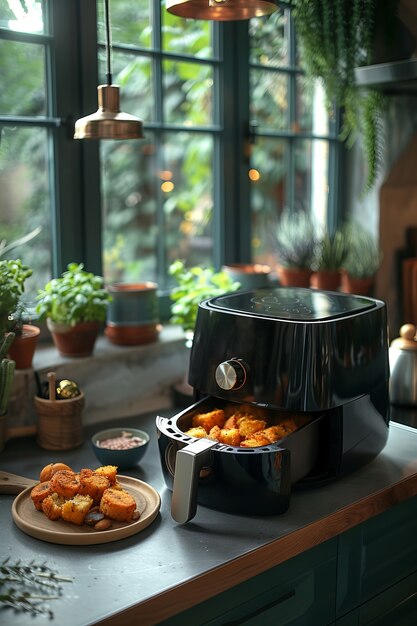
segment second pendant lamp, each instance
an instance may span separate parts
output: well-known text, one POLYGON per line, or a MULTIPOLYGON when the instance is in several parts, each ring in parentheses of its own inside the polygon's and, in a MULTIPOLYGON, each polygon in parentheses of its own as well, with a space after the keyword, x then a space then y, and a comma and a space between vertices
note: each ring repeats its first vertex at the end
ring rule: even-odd
POLYGON ((106 53, 107 69, 106 76, 107 84, 98 86, 98 110, 94 113, 85 117, 78 119, 75 124, 74 139, 140 139, 144 138, 142 121, 136 117, 124 112, 120 111, 120 94, 118 85, 112 85, 111 58, 111 46, 110 13, 109 0, 104 0, 104 4, 106 35, 106 53))

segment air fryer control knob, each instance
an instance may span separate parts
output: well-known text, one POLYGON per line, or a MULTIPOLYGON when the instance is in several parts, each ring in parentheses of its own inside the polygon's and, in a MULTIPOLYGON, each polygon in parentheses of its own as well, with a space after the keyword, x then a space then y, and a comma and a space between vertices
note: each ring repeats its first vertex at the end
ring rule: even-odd
POLYGON ((247 376, 247 372, 241 360, 233 359, 220 363, 216 369, 215 376, 216 382, 221 389, 226 390, 240 389, 245 384, 247 376))

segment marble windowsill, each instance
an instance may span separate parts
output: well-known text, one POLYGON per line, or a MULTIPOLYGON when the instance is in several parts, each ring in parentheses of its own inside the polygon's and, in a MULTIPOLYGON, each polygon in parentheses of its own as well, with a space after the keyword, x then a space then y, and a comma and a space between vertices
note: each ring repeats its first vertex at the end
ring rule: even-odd
POLYGON ((167 325, 162 328, 157 342, 140 346, 117 346, 111 343, 104 337, 99 337, 93 355, 81 358, 68 358, 60 356, 55 347, 49 343, 38 345, 31 370, 16 370, 12 395, 9 405, 7 427, 11 436, 29 434, 36 424, 36 415, 33 398, 37 391, 36 374, 42 382, 47 381, 47 372, 54 371, 58 379, 66 378, 76 381, 85 394, 86 400, 83 418, 85 424, 90 424, 109 419, 130 416, 172 406, 171 391, 172 385, 181 381, 186 371, 188 354, 182 329, 178 326, 167 325))

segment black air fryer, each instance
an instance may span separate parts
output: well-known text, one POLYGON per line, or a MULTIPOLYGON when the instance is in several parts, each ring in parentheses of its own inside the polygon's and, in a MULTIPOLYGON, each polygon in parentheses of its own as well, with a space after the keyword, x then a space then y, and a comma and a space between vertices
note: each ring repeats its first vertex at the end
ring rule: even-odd
POLYGON ((176 521, 183 523, 194 517, 197 503, 238 514, 274 514, 284 512, 289 506, 291 489, 312 486, 334 479, 367 463, 383 449, 388 435, 389 410, 388 391, 389 373, 386 308, 384 303, 371 298, 302 288, 270 287, 254 291, 236 292, 202 302, 199 307, 190 361, 189 380, 195 391, 195 404, 170 419, 157 417, 157 427, 161 462, 167 486, 173 490, 172 515, 176 521), (281 440, 266 446, 243 448, 225 445, 206 438, 197 439, 186 434, 196 414, 232 403, 267 409, 276 421, 282 416, 307 416, 305 425, 281 440))

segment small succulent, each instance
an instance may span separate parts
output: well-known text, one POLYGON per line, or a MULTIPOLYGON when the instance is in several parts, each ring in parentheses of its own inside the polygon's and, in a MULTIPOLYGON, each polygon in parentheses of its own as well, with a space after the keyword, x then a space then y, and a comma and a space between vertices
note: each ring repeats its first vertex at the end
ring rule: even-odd
POLYGON ((278 224, 276 236, 277 240, 277 255, 279 263, 283 266, 291 268, 311 268, 313 263, 316 249, 315 225, 308 213, 302 210, 294 210, 284 209, 278 224))

